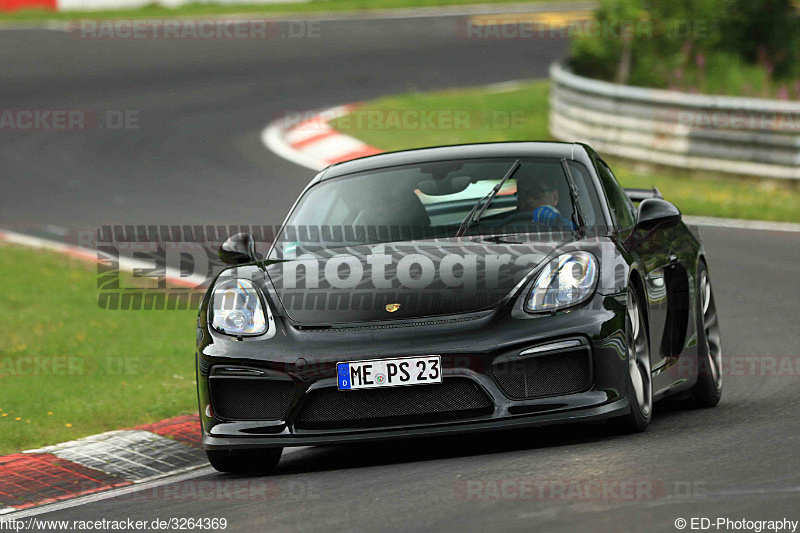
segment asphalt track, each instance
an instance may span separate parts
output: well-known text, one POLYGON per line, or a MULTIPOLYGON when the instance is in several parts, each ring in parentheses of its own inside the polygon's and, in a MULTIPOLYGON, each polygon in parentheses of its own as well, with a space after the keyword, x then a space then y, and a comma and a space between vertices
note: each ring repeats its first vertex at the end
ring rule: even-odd
MULTIPOLYGON (((711 410, 687 410, 678 405, 656 405, 654 422, 644 435, 617 436, 602 425, 566 426, 456 438, 299 450, 283 458, 277 476, 241 478, 207 473, 134 496, 112 498, 42 515, 41 519, 81 520, 225 517, 230 531, 283 530, 400 530, 675 531, 676 518, 800 519, 800 432, 798 342, 800 238, 797 233, 703 228, 727 358, 752 357, 726 379, 722 404, 711 410), (534 479, 549 489, 531 494, 495 493, 498 480, 534 479), (582 497, 573 491, 590 478, 610 487, 604 497, 582 497), (634 482, 646 489, 639 496, 622 493, 613 486, 634 482), (562 499, 559 484, 572 488, 572 495, 562 499)), ((565 41, 464 40, 455 35, 453 18, 321 22, 319 38, 229 41, 165 40, 89 40, 54 31, 0 31, 0 109, 48 109, 133 110, 138 113, 138 129, 86 132, 0 131, 0 227, 46 236, 107 223, 172 224, 277 224, 312 173, 269 154, 259 142, 259 132, 274 116, 394 93, 543 77, 550 62, 566 53, 565 41)))

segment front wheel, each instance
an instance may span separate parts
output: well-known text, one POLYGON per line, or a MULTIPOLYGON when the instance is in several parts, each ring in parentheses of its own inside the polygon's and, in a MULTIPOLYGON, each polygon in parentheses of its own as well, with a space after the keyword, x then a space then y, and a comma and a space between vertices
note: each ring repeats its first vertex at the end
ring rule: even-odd
POLYGON ((653 397, 649 342, 642 309, 636 291, 633 287, 629 287, 627 294, 626 329, 626 341, 628 365, 628 395, 630 403, 630 412, 618 419, 622 430, 628 432, 643 432, 648 426, 652 417, 653 397))
POLYGON ((205 450, 211 466, 220 472, 229 473, 245 474, 249 473, 270 474, 274 472, 281 456, 283 448, 269 448, 265 449, 243 450, 205 450))
POLYGON ((697 314, 698 362, 697 369, 698 373, 697 382, 691 390, 691 396, 694 404, 698 407, 713 407, 719 403, 722 393, 722 355, 720 342, 721 338, 717 313, 710 281, 706 266, 701 263, 698 273, 699 282, 697 314))

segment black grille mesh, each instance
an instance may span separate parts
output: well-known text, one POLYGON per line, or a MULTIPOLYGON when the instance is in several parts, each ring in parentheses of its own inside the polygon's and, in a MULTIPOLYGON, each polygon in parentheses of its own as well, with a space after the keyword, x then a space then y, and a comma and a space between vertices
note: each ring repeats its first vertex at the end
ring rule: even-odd
POLYGON ((374 427, 388 425, 418 424, 469 418, 492 413, 494 409, 493 401, 469 378, 445 378, 442 384, 392 387, 393 388, 340 391, 334 388, 325 388, 310 392, 303 404, 296 423, 299 428, 317 429, 374 427))
POLYGON ((588 349, 575 350, 519 359, 493 365, 492 372, 495 380, 506 396, 513 399, 529 399, 568 394, 584 391, 591 385, 590 356, 588 349))
POLYGON ((276 380, 264 378, 220 377, 213 376, 210 380, 210 390, 212 405, 215 414, 218 418, 226 420, 272 420, 285 418, 291 405, 294 394, 294 384, 290 381, 276 380))

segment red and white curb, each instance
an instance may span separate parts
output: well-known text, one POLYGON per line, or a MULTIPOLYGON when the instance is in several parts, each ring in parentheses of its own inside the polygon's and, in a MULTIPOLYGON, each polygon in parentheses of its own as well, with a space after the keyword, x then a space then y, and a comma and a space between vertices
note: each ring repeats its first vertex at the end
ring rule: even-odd
MULTIPOLYGON (((352 112, 358 108, 358 104, 347 104, 311 114, 301 121, 282 119, 271 122, 261 133, 262 142, 270 151, 283 158, 304 167, 319 171, 333 164, 361 157, 382 153, 382 150, 335 130, 328 122, 352 112)), ((786 232, 800 232, 800 224, 795 223, 693 216, 683 216, 688 225, 786 232)), ((507 82, 494 85, 500 90, 504 90, 519 82, 507 82)))
POLYGON ((60 458, 130 482, 142 482, 158 478, 171 473, 178 473, 194 467, 198 464, 198 460, 205 461, 205 456, 202 451, 177 441, 143 430, 117 430, 31 451, 26 453, 49 453, 60 458))
POLYGON ((207 459, 201 448, 199 416, 187 415, 127 430, 118 430, 42 448, 0 457, 0 514, 5 514, 176 475, 207 466, 207 459))
POLYGON ((273 121, 261 133, 262 142, 272 151, 281 157, 302 166, 315 170, 320 170, 332 164, 358 158, 381 153, 381 150, 340 132, 331 127, 329 122, 352 112, 357 106, 353 104, 326 109, 299 121, 287 117, 273 121))
MULTIPOLYGON (((55 12, 72 11, 86 11, 136 9, 151 4, 151 0, 0 0, 0 12, 12 12, 24 9, 38 9, 55 12)), ((293 2, 307 2, 311 0, 247 0, 247 3, 266 4, 273 4, 293 2)), ((174 8, 189 3, 190 0, 162 0, 161 4, 174 8)), ((234 0, 225 4, 235 4, 238 0, 234 0)), ((237 3, 245 3, 240 0, 237 3)))

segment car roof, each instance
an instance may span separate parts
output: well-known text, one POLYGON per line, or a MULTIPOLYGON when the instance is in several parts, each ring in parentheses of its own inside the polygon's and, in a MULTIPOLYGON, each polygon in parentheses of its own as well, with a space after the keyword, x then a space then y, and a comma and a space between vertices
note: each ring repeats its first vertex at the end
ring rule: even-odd
POLYGON ((504 157, 542 157, 575 160, 588 162, 589 158, 584 146, 578 143, 527 141, 453 145, 415 149, 377 154, 332 165, 320 173, 312 183, 354 173, 390 167, 455 159, 466 159, 504 157))

